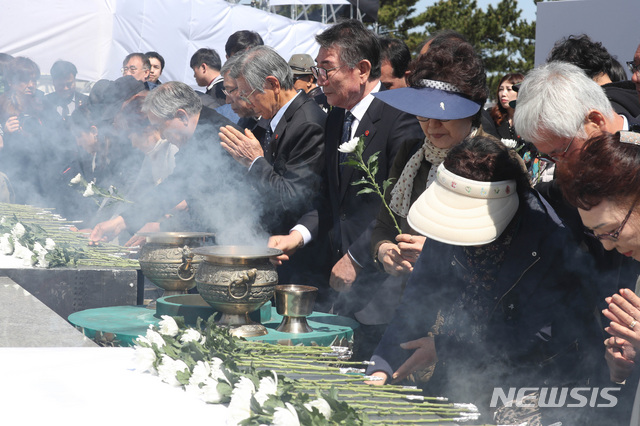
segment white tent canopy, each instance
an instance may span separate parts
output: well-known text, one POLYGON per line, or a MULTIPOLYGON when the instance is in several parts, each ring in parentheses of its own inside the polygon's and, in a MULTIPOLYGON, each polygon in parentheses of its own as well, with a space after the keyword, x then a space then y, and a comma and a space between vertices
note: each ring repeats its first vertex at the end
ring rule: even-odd
POLYGON ((48 74, 52 64, 59 59, 68 60, 78 67, 78 78, 93 81, 104 78, 113 79, 119 77, 123 59, 130 52, 158 51, 165 59, 166 64, 161 81, 178 80, 194 85, 193 72, 189 67, 189 60, 196 50, 203 47, 214 48, 225 62, 224 45, 231 34, 239 30, 252 30, 259 33, 267 45, 271 46, 287 60, 294 53, 308 53, 315 57, 318 47, 313 37, 326 26, 316 22, 292 20, 250 7, 231 4, 220 0, 30 0, 28 1, 2 1, 0 51, 15 56, 27 56, 39 64, 42 74, 48 74))

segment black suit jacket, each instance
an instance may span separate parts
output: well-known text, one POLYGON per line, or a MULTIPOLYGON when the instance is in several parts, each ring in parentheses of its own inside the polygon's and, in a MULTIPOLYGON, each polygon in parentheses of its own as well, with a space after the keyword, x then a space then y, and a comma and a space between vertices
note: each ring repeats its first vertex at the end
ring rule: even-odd
MULTIPOLYGON (((328 212, 323 212, 323 222, 328 221, 332 254, 334 262, 348 252, 362 266, 370 265, 372 261, 370 253, 370 244, 372 225, 382 202, 377 194, 356 194, 363 188, 362 184, 355 187, 352 183, 363 178, 364 174, 346 165, 340 177, 338 147, 341 139, 345 110, 341 108, 332 108, 327 120, 325 149, 326 155, 327 188, 330 207, 328 212)), ((363 157, 366 163, 372 154, 379 152, 378 159, 379 171, 375 178, 380 188, 387 177, 398 149, 405 140, 424 137, 416 117, 397 110, 376 98, 370 105, 356 129, 355 136, 365 135, 365 146, 363 157)))
MULTIPOLYGON (((45 101, 49 103, 53 109, 57 111, 57 106, 63 106, 63 104, 68 104, 68 102, 61 100, 57 92, 53 92, 45 95, 45 101)), ((76 91, 74 101, 76 110, 80 106, 88 103, 89 97, 86 95, 76 91)))
POLYGON ((261 195, 265 207, 263 223, 270 234, 287 234, 303 214, 314 208, 321 194, 322 172, 324 165, 324 144, 326 115, 316 103, 304 93, 299 93, 286 110, 274 131, 263 157, 257 159, 251 167, 248 174, 251 182, 261 195))
MULTIPOLYGON (((195 132, 186 144, 175 155, 176 166, 172 174, 161 183, 145 194, 136 204, 127 206, 122 215, 130 232, 135 232, 148 222, 157 220, 183 200, 187 201, 193 220, 188 227, 200 231, 213 231, 219 226, 229 225, 226 217, 233 214, 233 203, 228 202, 220 203, 221 193, 233 192, 229 185, 239 184, 242 172, 236 162, 220 145, 219 128, 226 125, 237 126, 215 111, 203 106, 195 132), (216 216, 213 211, 217 208, 227 209, 226 214, 216 216)), ((186 226, 179 230, 188 230, 186 226)))

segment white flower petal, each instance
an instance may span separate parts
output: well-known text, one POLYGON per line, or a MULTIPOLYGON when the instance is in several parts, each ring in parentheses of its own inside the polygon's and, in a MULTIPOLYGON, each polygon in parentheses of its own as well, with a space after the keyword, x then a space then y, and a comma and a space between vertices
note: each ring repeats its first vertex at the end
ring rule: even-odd
POLYGON ((285 408, 281 407, 277 407, 274 412, 272 424, 274 426, 300 426, 300 424, 298 416, 294 406, 287 402, 285 404, 285 408))
POLYGON ((83 197, 89 197, 95 195, 95 193, 92 188, 93 188, 93 182, 89 182, 83 194, 83 197))
POLYGON ((331 408, 328 402, 324 398, 320 398, 309 402, 309 403, 304 404, 305 408, 310 411, 314 408, 318 409, 318 410, 328 421, 331 417, 331 412, 332 414, 331 408))
POLYGON ((181 372, 187 369, 188 371, 188 366, 181 360, 175 360, 167 355, 163 354, 161 359, 162 361, 158 368, 158 374, 161 380, 173 386, 181 386, 181 384, 178 380, 176 376, 177 372, 181 372))
POLYGON ((354 138, 344 143, 343 143, 338 147, 338 151, 342 153, 350 153, 354 152, 360 140, 359 136, 354 138))
POLYGON ((166 315, 161 315, 162 320, 158 324, 160 334, 172 337, 174 337, 179 333, 179 328, 177 324, 174 319, 170 316, 166 315))
POLYGON ((202 337, 200 333, 196 330, 190 328, 185 331, 183 335, 179 339, 181 343, 187 343, 191 341, 199 341, 202 337))
POLYGON ((155 352, 150 348, 143 347, 137 346, 135 349, 135 368, 137 371, 144 372, 148 371, 151 372, 155 372, 153 365, 156 359, 155 352))

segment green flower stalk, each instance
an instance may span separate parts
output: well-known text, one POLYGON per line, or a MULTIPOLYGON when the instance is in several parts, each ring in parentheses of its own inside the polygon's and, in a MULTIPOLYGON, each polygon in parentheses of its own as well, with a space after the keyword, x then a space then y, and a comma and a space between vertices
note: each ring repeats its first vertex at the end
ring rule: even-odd
POLYGON ((342 153, 349 154, 347 161, 340 164, 350 166, 365 173, 365 177, 352 183, 352 185, 364 185, 365 187, 358 192, 357 195, 371 193, 375 193, 381 198, 382 204, 387 210, 394 223, 395 228, 399 234, 403 234, 394 215, 385 199, 387 191, 393 182, 393 179, 387 179, 383 181, 382 190, 379 186, 375 179, 375 177, 379 171, 378 158, 380 151, 373 154, 369 157, 366 163, 363 158, 364 144, 364 136, 362 135, 340 145, 338 151, 342 153))

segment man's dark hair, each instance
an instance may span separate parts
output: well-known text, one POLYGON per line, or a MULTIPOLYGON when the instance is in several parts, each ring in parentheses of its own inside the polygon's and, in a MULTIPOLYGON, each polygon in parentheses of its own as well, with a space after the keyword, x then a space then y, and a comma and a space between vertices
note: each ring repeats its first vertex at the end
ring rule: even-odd
POLYGON ((50 74, 53 79, 63 79, 69 75, 73 75, 75 77, 77 74, 77 70, 76 66, 72 63, 67 61, 59 60, 52 65, 50 70, 50 74))
POLYGON ((381 37, 379 38, 381 49, 381 63, 388 60, 393 70, 393 76, 397 78, 403 78, 409 66, 411 59, 411 54, 407 45, 401 40, 389 37, 381 37))
POLYGON ((150 63, 148 58, 144 53, 138 52, 133 52, 135 53, 131 53, 126 56, 123 62, 123 67, 126 66, 130 59, 137 57, 141 59, 143 65, 143 69, 145 67, 150 70, 150 63))
POLYGON ((228 58, 232 57, 237 53, 245 51, 256 46, 264 45, 264 42, 261 36, 257 32, 248 30, 241 30, 232 34, 228 39, 225 45, 225 51, 228 58))
POLYGON ((556 42, 548 57, 548 62, 557 61, 567 62, 575 65, 582 69, 587 75, 591 79, 603 73, 610 75, 612 68, 612 57, 605 47, 599 42, 594 42, 586 34, 580 35, 571 35, 556 42))
POLYGON ((218 71, 220 70, 222 65, 221 60, 219 56, 215 50, 207 48, 201 48, 194 53, 191 58, 190 63, 190 68, 195 68, 199 67, 203 64, 206 64, 208 67, 218 71))
POLYGON ((145 55, 149 60, 149 58, 153 58, 157 59, 160 63, 161 67, 161 71, 164 69, 165 65, 165 61, 163 57, 158 53, 154 51, 150 51, 145 53, 145 55))
POLYGON ((614 57, 612 57, 612 65, 611 72, 609 76, 612 82, 615 82, 629 80, 626 72, 626 68, 614 57))
POLYGON ((315 37, 321 48, 338 48, 340 60, 351 68, 355 68, 358 63, 362 60, 368 60, 371 64, 370 80, 376 79, 380 77, 380 44, 377 37, 373 32, 366 28, 362 22, 354 19, 346 20, 334 25, 315 37))

